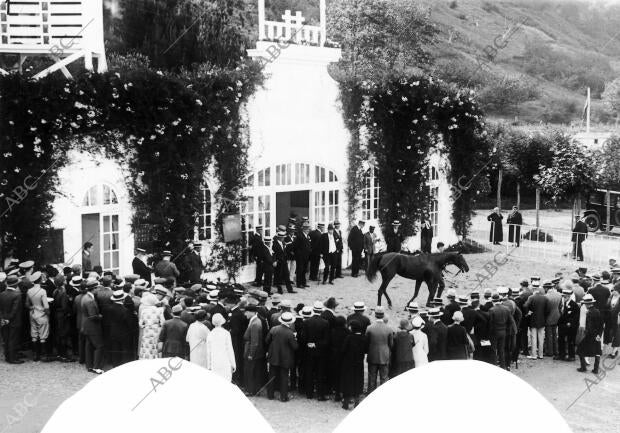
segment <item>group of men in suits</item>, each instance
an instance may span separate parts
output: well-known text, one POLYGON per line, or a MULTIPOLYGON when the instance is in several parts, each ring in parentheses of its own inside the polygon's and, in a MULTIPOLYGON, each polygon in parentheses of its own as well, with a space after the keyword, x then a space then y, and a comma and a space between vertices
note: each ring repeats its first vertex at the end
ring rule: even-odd
POLYGON ((264 291, 271 294, 273 284, 279 293, 283 293, 282 285, 285 285, 289 293, 295 293, 292 286, 291 274, 295 273, 295 284, 296 288, 304 289, 309 287, 308 281, 319 281, 319 266, 322 258, 324 266, 322 278, 323 284, 332 284, 336 278, 342 278, 342 264, 343 240, 339 221, 328 224, 326 232, 324 223, 318 223, 315 230, 310 230, 309 220, 305 216, 298 224, 295 218, 290 218, 288 228, 282 225, 278 226, 276 235, 272 241, 271 236, 263 236, 263 229, 261 225, 256 226, 249 240, 250 254, 257 265, 254 286, 262 286, 264 291))

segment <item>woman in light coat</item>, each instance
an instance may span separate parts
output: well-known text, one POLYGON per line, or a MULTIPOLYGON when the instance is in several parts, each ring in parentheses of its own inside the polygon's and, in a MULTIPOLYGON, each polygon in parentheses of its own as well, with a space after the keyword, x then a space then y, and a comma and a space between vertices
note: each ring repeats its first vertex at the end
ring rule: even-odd
POLYGON ((160 331, 165 321, 163 308, 159 306, 159 301, 155 295, 149 293, 143 296, 141 301, 139 323, 141 334, 140 340, 139 359, 153 359, 158 358, 158 352, 157 347, 160 331))
POLYGON ((229 332, 221 327, 226 321, 220 313, 216 313, 211 320, 214 328, 209 334, 207 338, 207 368, 219 375, 228 381, 232 380, 232 374, 236 369, 235 357, 232 345, 232 340, 229 332))
POLYGON ((203 309, 195 313, 196 320, 189 325, 186 340, 189 344, 190 354, 190 362, 194 363, 207 369, 207 339, 210 332, 208 327, 204 323, 206 317, 206 313, 203 309))
POLYGON ((424 323, 423 319, 418 316, 413 318, 412 323, 413 328, 411 332, 414 338, 413 355, 415 368, 416 368, 428 363, 428 358, 427 356, 429 351, 428 344, 428 337, 422 330, 424 323))

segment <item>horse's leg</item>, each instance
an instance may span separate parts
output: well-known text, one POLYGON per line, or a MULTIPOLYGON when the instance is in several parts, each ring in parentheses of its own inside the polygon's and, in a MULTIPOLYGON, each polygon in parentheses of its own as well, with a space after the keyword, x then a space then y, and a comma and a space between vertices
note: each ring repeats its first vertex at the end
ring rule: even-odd
POLYGON ((445 283, 442 275, 440 275, 437 282, 437 296, 440 297, 442 296, 442 293, 445 287, 445 283))
POLYGON ((414 294, 410 301, 411 302, 418 296, 419 292, 419 290, 423 281, 423 279, 417 279, 416 282, 414 294))
POLYGON ((385 296, 388 302, 388 304, 391 308, 391 301, 389 297, 386 292, 387 287, 394 276, 394 275, 395 274, 384 271, 382 273, 382 283, 378 290, 378 300, 377 305, 381 307, 382 295, 386 295, 385 296))
POLYGON ((432 276, 426 278, 425 281, 429 291, 429 295, 426 306, 428 307, 431 305, 431 301, 434 299, 437 287, 437 280, 432 276))

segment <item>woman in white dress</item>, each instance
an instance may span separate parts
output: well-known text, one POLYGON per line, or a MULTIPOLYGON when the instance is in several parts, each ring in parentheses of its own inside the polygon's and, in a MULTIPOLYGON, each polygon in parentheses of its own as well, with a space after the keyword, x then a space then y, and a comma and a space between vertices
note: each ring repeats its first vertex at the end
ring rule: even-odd
POLYGON ((198 310, 195 315, 195 321, 189 325, 186 340, 189 344, 190 352, 190 362, 194 363, 207 369, 207 347, 206 342, 210 332, 208 328, 204 323, 206 316, 206 312, 203 310, 198 310))
POLYGON ((218 313, 213 316, 212 321, 214 328, 209 334, 207 338, 207 368, 219 375, 228 381, 232 380, 232 374, 236 369, 235 358, 230 333, 221 326, 226 322, 221 314, 218 313))
POLYGON ((423 319, 418 316, 413 318, 412 323, 413 328, 410 333, 413 335, 415 344, 412 348, 415 367, 416 368, 428 363, 428 359, 427 356, 429 351, 428 346, 428 339, 426 334, 422 330, 424 323, 423 319))
POLYGON ((139 323, 141 334, 140 342, 139 359, 153 359, 158 358, 158 354, 157 345, 161 329, 165 321, 163 308, 158 306, 159 301, 155 295, 149 293, 143 296, 141 301, 139 323))

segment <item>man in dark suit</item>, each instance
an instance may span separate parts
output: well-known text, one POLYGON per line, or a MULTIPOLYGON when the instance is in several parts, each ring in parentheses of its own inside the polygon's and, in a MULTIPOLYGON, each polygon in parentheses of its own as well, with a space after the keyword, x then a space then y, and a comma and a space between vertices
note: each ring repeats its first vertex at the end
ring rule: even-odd
POLYGON ((391 350, 393 345, 393 330, 384 322, 384 312, 382 307, 377 307, 375 311, 375 320, 366 330, 366 335, 368 342, 368 352, 367 356, 368 370, 368 385, 367 390, 369 394, 377 388, 377 374, 379 377, 380 385, 386 382, 388 378, 389 366, 391 350))
POLYGON ((351 277, 358 277, 361 264, 361 255, 364 248, 364 240, 363 229, 365 225, 365 221, 359 220, 357 226, 352 227, 349 233, 347 241, 348 247, 351 251, 352 255, 351 270, 351 277))
POLYGON ((572 231, 572 237, 571 241, 574 243, 573 250, 573 258, 579 261, 583 261, 583 256, 582 243, 586 240, 588 231, 587 225, 585 223, 585 217, 580 219, 579 215, 575 216, 576 222, 574 227, 572 231))
POLYGON ((146 251, 141 248, 135 248, 135 256, 132 262, 133 273, 140 276, 140 278, 148 282, 150 287, 152 284, 152 270, 146 263, 146 251))
POLYGON ((171 262, 171 258, 172 254, 170 250, 164 250, 162 253, 162 260, 156 264, 154 272, 156 277, 160 277, 168 279, 172 279, 172 284, 175 285, 177 279, 180 275, 175 263, 171 262))
POLYGON ((432 324, 429 328, 428 333, 428 340, 429 350, 428 357, 429 361, 446 360, 447 342, 447 326, 441 321, 442 311, 436 307, 430 309, 428 313, 429 319, 432 324))
POLYGON ((433 230, 431 223, 428 219, 425 219, 421 227, 421 251, 424 253, 431 253, 432 248, 433 230))
POLYGON ((284 243, 284 239, 286 235, 286 232, 283 227, 278 230, 276 238, 273 243, 272 251, 273 253, 273 258, 275 266, 274 283, 279 293, 282 294, 283 292, 281 284, 285 284, 288 293, 296 293, 292 288, 287 259, 286 249, 284 243))
POLYGON ((355 302, 353 306, 354 312, 347 317, 347 325, 350 326, 350 324, 353 320, 360 322, 362 335, 365 335, 367 327, 370 325, 370 318, 363 313, 366 309, 364 302, 360 301, 355 302))
POLYGON ((257 242, 256 247, 257 260, 259 260, 261 264, 261 270, 263 289, 269 296, 271 293, 271 289, 273 280, 274 268, 274 259, 270 248, 271 240, 271 236, 265 236, 264 239, 254 241, 257 242))
POLYGON ((127 341, 131 339, 131 333, 127 332, 132 328, 131 312, 124 306, 124 301, 127 295, 121 290, 116 290, 111 297, 112 304, 104 311, 110 323, 109 336, 109 344, 107 348, 108 353, 108 357, 113 368, 123 364, 124 363, 130 361, 130 354, 126 351, 129 345, 127 341))
POLYGON ((602 353, 601 344, 604 322, 602 315, 596 307, 594 298, 590 294, 586 294, 582 299, 582 303, 586 306, 587 310, 584 337, 578 345, 577 351, 580 361, 580 366, 577 370, 581 372, 587 371, 585 357, 594 357, 595 361, 592 373, 599 374, 599 368, 600 358, 602 353))
POLYGON ((558 344, 559 355, 553 359, 560 360, 575 361, 575 341, 579 323, 580 307, 575 301, 571 299, 572 290, 566 287, 562 291, 562 301, 560 304, 560 317, 558 321, 558 335, 559 339, 558 344))
POLYGON ((255 232, 250 234, 249 243, 250 253, 251 257, 255 260, 256 266, 256 271, 255 275, 254 286, 260 287, 263 282, 263 266, 262 258, 260 254, 261 245, 263 245, 263 235, 262 233, 263 229, 262 225, 258 225, 254 228, 255 232))
POLYGON ((320 240, 320 252, 324 263, 323 280, 323 284, 326 284, 329 276, 329 284, 332 284, 335 276, 335 267, 337 251, 337 238, 335 234, 333 225, 329 223, 327 233, 322 233, 320 240))
POLYGON ((316 229, 310 232, 309 236, 311 242, 310 265, 310 271, 309 280, 314 281, 318 281, 318 274, 320 262, 321 254, 321 245, 320 247, 321 238, 325 226, 324 223, 318 223, 316 229))
POLYGON ((91 254, 93 246, 94 245, 90 242, 86 242, 83 246, 82 257, 82 270, 84 274, 87 274, 94 269, 93 268, 91 257, 91 254))
POLYGON ((306 280, 306 274, 308 270, 308 264, 312 248, 309 232, 310 225, 306 220, 302 224, 302 230, 296 237, 293 246, 296 263, 296 284, 297 288, 305 288, 309 287, 306 280))
POLYGON ((232 344, 237 368, 233 375, 233 382, 241 387, 243 384, 244 371, 243 344, 243 337, 248 325, 248 320, 245 314, 245 307, 247 306, 247 302, 244 298, 230 310, 228 327, 231 335, 232 344))
MULTIPOLYGON (((506 358, 507 351, 506 350, 508 338, 512 335, 516 335, 517 328, 512 314, 507 306, 503 305, 501 297, 495 293, 492 298, 493 306, 489 311, 489 330, 492 346, 496 359, 498 359, 500 368, 509 370, 509 362, 506 358)), ((544 331, 544 323, 543 328, 544 331)))
POLYGON ((605 345, 610 344, 617 327, 617 324, 615 320, 610 324, 610 320, 611 313, 610 308, 610 303, 611 291, 609 286, 611 277, 608 271, 603 271, 600 276, 599 282, 596 283, 593 287, 588 290, 588 293, 595 299, 595 306, 602 316, 605 324, 604 340, 603 342, 605 345))
POLYGON ((172 309, 172 319, 166 320, 163 325, 159 335, 158 350, 163 358, 172 357, 178 357, 186 360, 188 349, 186 341, 186 337, 189 325, 181 319, 180 316, 183 309, 181 305, 177 303, 172 309))
POLYGON ((340 228, 340 222, 336 220, 334 223, 334 232, 336 239, 336 246, 337 248, 335 260, 335 278, 342 278, 342 266, 343 244, 343 239, 342 232, 340 228))
POLYGON ((200 244, 194 244, 193 242, 189 242, 187 247, 188 251, 184 258, 184 270, 183 281, 191 284, 200 283, 203 267, 202 259, 200 255, 200 244))
MULTIPOLYGON (((304 388, 307 399, 312 399, 315 394, 318 395, 318 401, 326 401, 327 388, 326 365, 329 342, 329 325, 327 321, 320 317, 323 310, 323 305, 317 301, 313 306, 311 315, 303 322, 303 334, 300 338, 300 342, 303 346, 303 356, 304 388)), ((307 315, 302 309, 302 314, 307 315)))
POLYGON ((454 312, 462 310, 460 306, 456 300, 456 292, 454 289, 450 289, 447 294, 448 304, 444 308, 444 312, 441 319, 444 324, 449 325, 453 323, 452 317, 454 312))
POLYGON ((255 395, 265 383, 267 374, 266 369, 264 339, 264 324, 259 317, 257 313, 257 305, 253 303, 248 303, 246 310, 246 316, 249 322, 243 338, 244 342, 244 380, 246 395, 255 395))
POLYGON ((289 312, 284 312, 278 319, 281 324, 272 328, 269 332, 266 339, 266 343, 268 350, 269 375, 271 383, 268 387, 268 399, 274 399, 274 389, 277 381, 280 394, 280 401, 285 402, 289 401, 288 392, 289 374, 289 370, 295 367, 295 352, 298 348, 298 344, 293 331, 291 327, 294 323, 294 316, 289 312))
POLYGON ((88 371, 97 374, 103 374, 104 350, 104 343, 101 323, 102 317, 93 292, 96 286, 91 285, 86 287, 86 292, 81 300, 82 321, 81 322, 82 327, 81 331, 84 337, 85 343, 85 362, 88 371))
POLYGON ((17 351, 19 343, 20 333, 22 324, 23 308, 22 294, 17 289, 19 282, 19 278, 14 275, 9 275, 5 281, 6 285, 6 289, 0 293, 0 332, 4 346, 4 354, 6 362, 12 364, 21 364, 25 361, 18 359, 17 351))
POLYGON ((402 247, 402 243, 404 238, 402 234, 399 229, 401 223, 397 220, 392 221, 392 229, 386 233, 385 237, 386 247, 386 252, 393 252, 400 253, 402 247))

